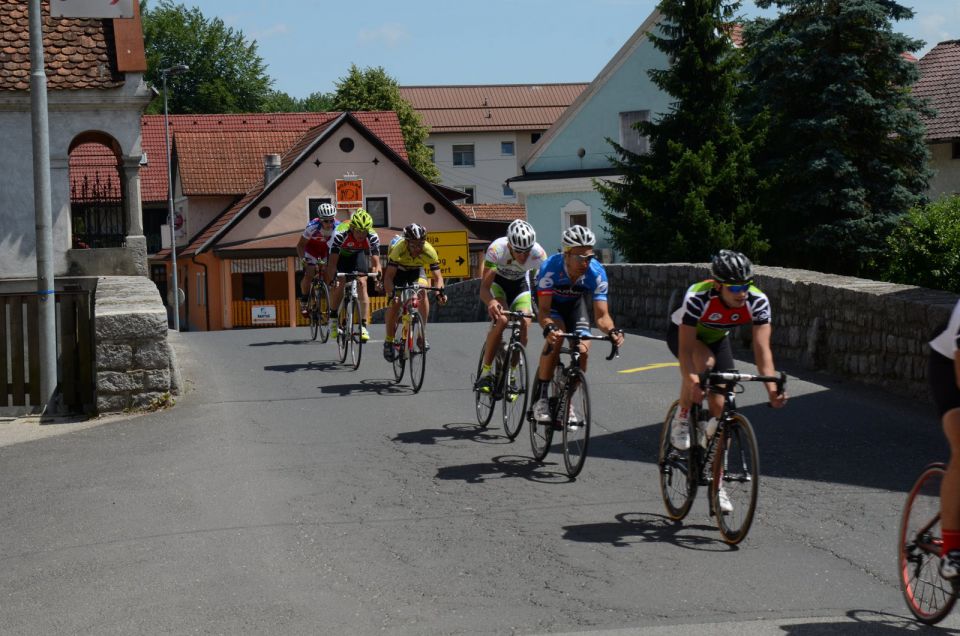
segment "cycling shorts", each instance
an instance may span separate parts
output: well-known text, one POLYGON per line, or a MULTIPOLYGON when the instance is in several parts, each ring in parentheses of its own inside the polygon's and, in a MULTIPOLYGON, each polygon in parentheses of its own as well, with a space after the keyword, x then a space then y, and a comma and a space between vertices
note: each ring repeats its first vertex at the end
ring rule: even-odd
POLYGON ((423 287, 427 286, 428 282, 424 276, 423 269, 419 269, 403 270, 397 269, 393 279, 393 284, 396 286, 404 286, 416 283, 423 287))
MULTIPOLYGON (((719 371, 736 370, 736 369, 729 337, 724 337, 717 341, 709 343, 699 340, 709 348, 713 355, 714 359, 714 364, 713 369, 719 371)), ((679 326, 671 322, 669 325, 666 336, 666 341, 669 349, 674 356, 679 358, 679 326)))
POLYGON ((364 252, 357 252, 349 255, 341 252, 337 264, 337 273, 351 273, 355 271, 365 273, 369 272, 369 266, 368 255, 364 252))
POLYGON ((497 275, 492 282, 490 291, 492 296, 506 306, 512 311, 532 313, 532 297, 527 277, 515 280, 507 279, 497 275))
POLYGON ((326 258, 320 258, 309 253, 310 252, 304 252, 304 259, 307 265, 316 267, 317 266, 324 266, 327 262, 326 258))
POLYGON ((570 332, 574 328, 578 334, 590 334, 590 320, 585 297, 581 296, 573 301, 563 302, 559 303, 555 302, 551 303, 550 316, 551 318, 562 322, 564 330, 570 332))
POLYGON ((933 398, 939 413, 941 417, 949 411, 960 407, 960 389, 957 384, 953 360, 935 351, 931 351, 928 361, 928 378, 933 398))

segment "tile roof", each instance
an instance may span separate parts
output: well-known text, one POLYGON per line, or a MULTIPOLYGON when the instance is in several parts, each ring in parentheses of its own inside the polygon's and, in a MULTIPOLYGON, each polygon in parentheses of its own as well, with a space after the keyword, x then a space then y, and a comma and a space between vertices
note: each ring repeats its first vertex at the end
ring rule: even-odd
POLYGON ((459 207, 471 220, 482 221, 508 222, 517 219, 527 220, 525 205, 517 204, 460 204, 459 207))
POLYGON ((929 105, 936 110, 935 116, 922 118, 927 130, 926 135, 927 141, 944 141, 960 139, 960 40, 952 40, 939 43, 918 61, 920 78, 914 86, 913 91, 916 96, 928 100, 929 105))
POLYGON ((120 181, 117 160, 114 153, 100 143, 86 143, 76 146, 69 156, 69 167, 71 200, 78 200, 87 198, 86 194, 91 194, 94 190, 101 193, 109 193, 114 196, 120 196, 120 181))
POLYGON ((400 87, 401 96, 410 102, 433 132, 512 130, 546 130, 586 87, 585 83, 564 84, 425 86, 412 86, 400 87))
MULTIPOLYGON (((111 20, 59 18, 50 18, 49 0, 41 2, 44 38, 45 67, 48 90, 107 89, 123 85, 123 75, 117 71, 113 24, 111 20)), ((26 1, 0 0, 0 90, 28 91, 30 87, 29 15, 26 1)))
MULTIPOLYGON (((341 112, 322 113, 215 114, 209 115, 170 115, 169 120, 171 138, 177 151, 185 188, 197 188, 187 194, 243 194, 263 175, 263 154, 284 154, 292 144, 310 129, 335 120, 341 112), (231 156, 225 156, 224 148, 245 152, 233 152, 231 156)), ((148 157, 148 166, 140 171, 142 200, 146 202, 167 201, 167 171, 163 115, 144 115, 142 119, 142 146, 148 157)), ((359 112, 352 114, 404 159, 408 160, 398 120, 394 112, 359 112)))

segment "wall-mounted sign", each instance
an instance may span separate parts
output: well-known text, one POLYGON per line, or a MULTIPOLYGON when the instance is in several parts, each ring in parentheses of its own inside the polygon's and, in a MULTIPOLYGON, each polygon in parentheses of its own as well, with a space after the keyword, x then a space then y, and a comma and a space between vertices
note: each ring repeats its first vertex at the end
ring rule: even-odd
POLYGON ((336 179, 336 189, 337 209, 356 208, 363 207, 363 188, 362 179, 336 179))
POLYGON ((271 324, 276 324, 277 311, 275 305, 253 305, 251 311, 252 324, 256 325, 271 324))
POLYGON ((50 12, 52 17, 83 18, 134 18, 134 0, 51 0, 50 12))
POLYGON ((435 249, 440 260, 441 268, 441 274, 446 278, 469 278, 470 274, 469 251, 467 235, 467 231, 451 231, 429 232, 426 239, 435 249))

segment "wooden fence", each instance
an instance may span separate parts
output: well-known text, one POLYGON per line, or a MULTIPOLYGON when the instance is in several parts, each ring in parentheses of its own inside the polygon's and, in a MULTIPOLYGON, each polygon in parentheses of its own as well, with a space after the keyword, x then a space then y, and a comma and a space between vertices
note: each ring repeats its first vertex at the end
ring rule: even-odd
MULTIPOLYGON (((287 299, 269 299, 271 300, 248 301, 232 301, 232 307, 233 327, 285 327, 289 325, 289 307, 287 299), (274 307, 275 322, 262 322, 255 324, 253 314, 254 307, 264 307, 274 307)), ((369 299, 369 311, 372 312, 384 308, 386 304, 386 298, 382 296, 374 296, 369 299)), ((296 326, 309 326, 309 319, 298 314, 296 318, 296 326)))
MULTIPOLYGON (((40 391, 39 300, 36 294, 0 294, 0 390, 0 407, 23 407, 23 411, 36 410, 25 407, 42 407, 40 391)), ((95 409, 94 338, 90 293, 85 290, 56 293, 58 389, 64 408, 71 413, 89 413, 95 409)))

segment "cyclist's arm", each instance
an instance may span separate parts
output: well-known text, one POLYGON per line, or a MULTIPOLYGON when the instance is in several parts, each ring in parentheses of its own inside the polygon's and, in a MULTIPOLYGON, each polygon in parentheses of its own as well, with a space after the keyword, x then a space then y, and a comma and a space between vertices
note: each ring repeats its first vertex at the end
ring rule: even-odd
MULTIPOLYGON (((772 331, 772 327, 770 323, 753 326, 753 346, 756 366, 760 375, 774 375, 775 369, 772 352, 770 344, 772 331)), ((765 383, 768 393, 770 404, 776 407, 782 406, 785 402, 785 396, 778 396, 776 383, 765 383)))
POLYGON ((480 295, 481 302, 488 307, 494 299, 491 292, 492 284, 496 276, 496 269, 486 269, 483 273, 481 282, 480 295))
POLYGON ((332 283, 336 276, 337 270, 337 265, 339 258, 339 251, 329 253, 325 275, 325 280, 328 285, 332 283))
POLYGON ((552 294, 542 294, 538 293, 537 297, 538 303, 538 318, 540 326, 545 330, 546 330, 550 324, 557 328, 555 321, 551 318, 552 294))
POLYGON ((297 254, 299 259, 303 260, 305 253, 305 246, 307 242, 307 238, 301 235, 301 236, 296 247, 297 254))
POLYGON ((380 257, 379 253, 375 252, 371 252, 371 272, 375 273, 381 271, 380 257))
MULTIPOLYGON (((609 335, 615 328, 614 322, 609 312, 608 301, 594 301, 593 306, 596 325, 603 333, 609 335)), ((623 342, 623 334, 619 332, 615 336, 615 343, 618 347, 623 342)))
POLYGON ((396 264, 388 261, 387 266, 384 271, 383 280, 384 293, 388 299, 393 295, 393 282, 397 268, 396 264))

